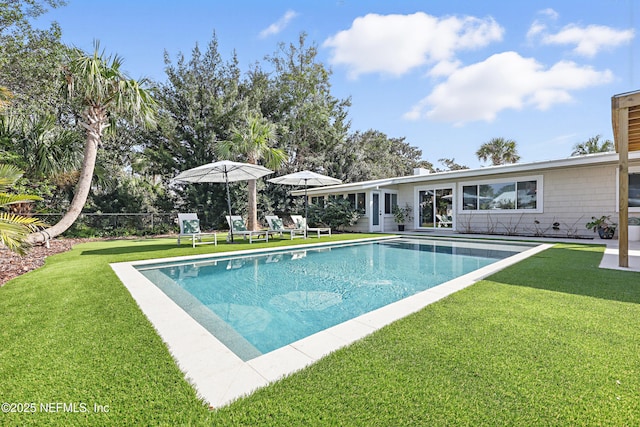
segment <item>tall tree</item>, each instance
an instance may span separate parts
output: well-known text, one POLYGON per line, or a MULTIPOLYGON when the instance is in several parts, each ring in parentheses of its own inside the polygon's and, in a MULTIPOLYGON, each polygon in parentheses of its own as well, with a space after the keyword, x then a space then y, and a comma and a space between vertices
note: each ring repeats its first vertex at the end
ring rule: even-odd
MULTIPOLYGON (((276 126, 257 114, 250 114, 245 126, 234 129, 231 140, 218 143, 216 150, 220 157, 228 159, 236 159, 240 156, 245 157, 247 162, 253 164, 258 164, 259 161, 264 160, 265 166, 271 169, 279 169, 287 157, 284 151, 274 147, 276 140, 276 126)), ((258 230, 257 209, 257 193, 256 180, 248 180, 248 230, 258 230)))
POLYGON ((71 101, 81 109, 79 125, 85 129, 86 136, 82 166, 79 179, 73 199, 68 210, 58 223, 42 232, 29 235, 29 243, 37 243, 45 241, 45 234, 52 238, 64 232, 75 222, 87 199, 90 189, 98 151, 105 130, 110 127, 113 131, 118 118, 148 125, 154 125, 156 103, 145 88, 146 80, 137 81, 129 78, 121 71, 122 59, 118 56, 105 56, 96 41, 94 54, 88 54, 75 48, 64 73, 66 94, 71 101))
MULTIPOLYGON (((73 187, 79 166, 73 168, 70 154, 80 147, 80 158, 82 146, 75 141, 80 134, 74 130, 75 122, 73 115, 68 113, 60 87, 59 75, 65 56, 71 49, 62 44, 60 27, 54 22, 48 29, 37 29, 31 23, 50 8, 62 7, 66 2, 58 0, 13 0, 0 3, 0 90, 0 104, 6 108, 0 119, 0 155, 5 163, 12 164, 25 172, 20 182, 21 192, 46 196, 48 208, 60 210, 59 202, 66 209, 70 193, 68 189, 73 187)), ((41 202, 37 204, 29 203, 22 206, 31 210, 43 206, 41 202)))
POLYGON ((614 150, 614 144, 612 141, 608 140, 601 141, 601 135, 597 135, 590 138, 584 142, 575 144, 571 156, 583 155, 597 153, 609 152, 614 150))
POLYGON ((263 111, 263 115, 282 129, 281 147, 285 149, 289 157, 289 170, 296 171, 305 169, 316 170, 326 170, 326 161, 331 160, 334 147, 346 139, 350 124, 347 118, 347 109, 350 105, 350 99, 340 100, 331 95, 330 73, 317 58, 317 45, 307 45, 306 34, 302 33, 299 37, 297 44, 280 44, 278 52, 267 58, 274 68, 273 79, 273 89, 277 97, 277 102, 262 103, 263 107, 269 106, 276 109, 272 111, 263 111))
MULTIPOLYGON (((166 184, 180 172, 198 166, 218 160, 215 148, 219 141, 231 140, 233 126, 242 124, 242 116, 246 111, 245 95, 240 92, 241 74, 235 54, 228 60, 224 60, 218 50, 218 42, 215 33, 204 51, 196 44, 188 58, 180 52, 175 61, 165 52, 165 70, 168 81, 158 86, 157 99, 161 107, 158 119, 158 128, 144 134, 144 152, 148 173, 160 176, 166 184)), ((218 184, 204 183, 196 185, 186 185, 178 187, 176 205, 180 209, 197 210, 206 226, 223 226, 224 217, 220 214, 226 207, 224 187, 218 184)), ((232 193, 232 202, 237 210, 239 201, 232 193)))
POLYGON ((17 194, 11 194, 7 193, 8 189, 21 177, 22 172, 14 166, 0 164, 0 242, 10 250, 20 254, 25 254, 30 245, 26 237, 31 233, 46 225, 40 219, 33 217, 27 217, 11 212, 11 206, 17 204, 22 204, 41 199, 39 197, 31 195, 17 194))
POLYGON ((328 171, 331 175, 341 179, 346 182, 353 182, 401 176, 412 174, 413 168, 421 167, 433 171, 433 165, 427 161, 421 160, 422 151, 405 142, 404 138, 390 138, 384 133, 372 129, 365 132, 356 132, 349 136, 347 140, 337 146, 333 152, 332 160, 328 162, 328 171))
POLYGON ((521 159, 517 152, 516 142, 513 140, 509 140, 501 137, 499 138, 494 138, 487 142, 481 145, 481 147, 477 150, 476 155, 480 161, 486 161, 490 159, 493 166, 512 163, 516 163, 521 159))
POLYGON ((62 0, 11 0, 0 2, 0 71, 0 85, 11 91, 13 98, 13 109, 25 115, 29 115, 36 111, 54 112, 60 100, 56 78, 58 69, 61 64, 68 49, 60 40, 61 30, 57 23, 53 23, 48 29, 37 29, 32 26, 31 21, 46 13, 49 8, 56 8, 67 4, 62 0))

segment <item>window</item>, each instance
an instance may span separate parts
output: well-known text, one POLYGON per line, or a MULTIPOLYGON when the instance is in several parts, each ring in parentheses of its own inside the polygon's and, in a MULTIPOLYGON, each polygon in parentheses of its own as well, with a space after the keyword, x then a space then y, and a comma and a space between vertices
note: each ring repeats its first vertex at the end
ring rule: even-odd
POLYGON ((397 206, 397 194, 391 193, 385 193, 384 212, 386 214, 392 214, 393 212, 393 207, 397 206))
POLYGON ((463 186, 463 210, 478 210, 478 188, 477 184, 472 186, 463 186))
POLYGON ((418 205, 418 227, 440 227, 446 222, 452 213, 453 205, 453 188, 426 188, 424 189, 417 189, 418 205))
POLYGON ((313 196, 315 197, 311 197, 311 204, 317 206, 321 208, 324 208, 324 196, 313 196))
POLYGON ((366 200, 365 193, 351 193, 347 194, 347 200, 349 200, 351 207, 357 210, 360 214, 364 215, 366 212, 366 200))
POLYGON ((462 187, 463 193, 463 198, 462 209, 471 211, 496 210, 538 210, 538 180, 523 180, 521 181, 494 181, 481 184, 465 185, 462 187))
POLYGON ((364 215, 366 211, 366 197, 365 193, 357 193, 356 196, 356 207, 359 213, 364 215))
MULTIPOLYGON (((628 177, 628 208, 629 212, 633 212, 635 217, 640 211, 640 167, 634 166, 629 168, 628 177)), ((617 202, 616 206, 619 210, 619 197, 616 197, 617 202)), ((619 185, 616 185, 618 191, 617 196, 619 195, 619 185)), ((619 170, 616 170, 617 174, 619 174, 619 170)))
POLYGON ((347 195, 347 199, 349 200, 350 205, 354 210, 356 207, 356 195, 355 193, 351 193, 347 195))
POLYGON ((636 173, 629 172, 629 183, 628 208, 640 208, 640 172, 634 172, 636 173))

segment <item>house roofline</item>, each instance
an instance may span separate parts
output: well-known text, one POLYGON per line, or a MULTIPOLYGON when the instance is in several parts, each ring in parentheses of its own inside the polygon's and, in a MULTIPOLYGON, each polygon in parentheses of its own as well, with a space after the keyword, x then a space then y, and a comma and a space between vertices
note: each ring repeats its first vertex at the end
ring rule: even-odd
MULTIPOLYGON (((412 175, 336 185, 308 188, 307 195, 334 193, 342 193, 346 191, 351 191, 385 187, 393 185, 422 182, 440 181, 444 179, 458 179, 515 173, 549 170, 568 167, 593 166, 607 164, 618 164, 618 154, 613 152, 576 156, 560 159, 482 167, 481 168, 439 172, 422 175, 412 175)), ((630 160, 640 159, 640 152, 632 152, 628 154, 630 160)), ((290 193, 295 196, 304 195, 304 190, 295 190, 290 193)))

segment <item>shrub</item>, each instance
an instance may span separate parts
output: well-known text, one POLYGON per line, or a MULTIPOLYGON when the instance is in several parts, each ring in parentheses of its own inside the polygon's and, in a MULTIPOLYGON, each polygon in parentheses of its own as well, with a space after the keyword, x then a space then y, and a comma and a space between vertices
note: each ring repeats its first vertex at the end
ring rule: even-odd
POLYGON ((314 205, 309 205, 309 222, 311 226, 318 225, 324 225, 336 230, 342 230, 346 227, 354 225, 360 217, 360 215, 347 199, 341 198, 326 201, 324 208, 314 205))

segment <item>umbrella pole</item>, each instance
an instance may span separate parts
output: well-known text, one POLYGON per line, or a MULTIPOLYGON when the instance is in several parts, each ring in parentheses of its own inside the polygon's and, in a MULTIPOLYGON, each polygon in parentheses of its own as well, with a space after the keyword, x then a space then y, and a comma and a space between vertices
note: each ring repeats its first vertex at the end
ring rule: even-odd
POLYGON ((230 236, 230 240, 232 244, 234 242, 233 231, 233 222, 231 216, 232 215, 231 210, 231 204, 229 188, 228 176, 225 170, 225 178, 226 188, 228 207, 229 216, 230 236))
POLYGON ((304 234, 305 240, 308 236, 307 237, 308 224, 308 205, 307 188, 308 188, 307 184, 307 180, 305 178, 305 225, 304 234))

